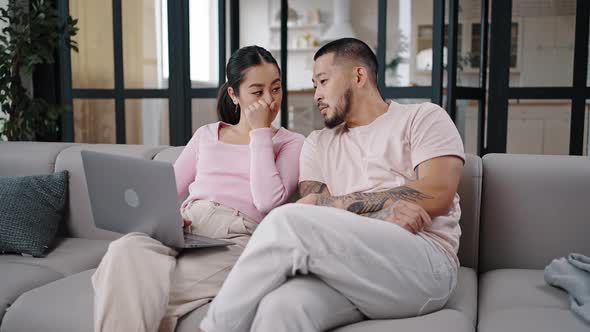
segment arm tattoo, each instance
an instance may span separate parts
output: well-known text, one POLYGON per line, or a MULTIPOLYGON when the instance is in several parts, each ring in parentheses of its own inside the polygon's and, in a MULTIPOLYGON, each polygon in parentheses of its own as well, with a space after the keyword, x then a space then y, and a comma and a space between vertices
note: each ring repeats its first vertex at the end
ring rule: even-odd
POLYGON ((358 214, 361 214, 370 213, 374 211, 379 211, 383 210, 386 201, 384 200, 381 200, 377 201, 357 201, 350 204, 347 208, 348 211, 354 212, 358 214))
POLYGON ((304 197, 310 194, 319 194, 323 196, 330 196, 330 193, 326 184, 314 181, 304 181, 299 184, 299 193, 301 197, 304 197))
POLYGON ((374 212, 372 212, 361 214, 363 216, 375 219, 384 220, 386 220, 387 217, 391 215, 391 211, 388 210, 390 209, 382 209, 382 210, 374 212))
POLYGON ((392 203, 399 200, 404 200, 414 202, 435 198, 409 187, 403 186, 382 192, 368 193, 353 193, 348 195, 331 198, 335 201, 340 200, 344 208, 349 211, 358 214, 365 214, 382 210, 388 202, 392 203))

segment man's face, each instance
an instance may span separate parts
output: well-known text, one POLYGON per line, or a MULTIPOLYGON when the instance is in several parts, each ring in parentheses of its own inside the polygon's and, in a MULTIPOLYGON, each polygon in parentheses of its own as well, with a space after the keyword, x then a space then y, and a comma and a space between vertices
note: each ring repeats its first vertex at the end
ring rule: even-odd
POLYGON ((346 64, 340 64, 334 63, 334 53, 329 53, 319 57, 314 64, 314 71, 312 81, 315 88, 314 100, 319 110, 323 116, 326 127, 333 128, 344 122, 350 110, 352 91, 350 84, 350 79, 346 74, 346 64))

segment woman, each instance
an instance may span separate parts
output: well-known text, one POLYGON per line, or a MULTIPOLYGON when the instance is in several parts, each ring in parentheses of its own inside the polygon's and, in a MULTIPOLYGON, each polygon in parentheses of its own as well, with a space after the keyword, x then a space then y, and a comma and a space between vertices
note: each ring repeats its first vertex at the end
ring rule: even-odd
POLYGON ((185 230, 197 234, 231 241, 236 244, 227 247, 191 250, 180 253, 141 233, 130 233, 111 243, 106 254, 92 278, 95 294, 94 331, 174 331, 180 317, 209 302, 215 296, 257 225, 270 210, 286 201, 297 188, 299 156, 304 137, 283 128, 273 128, 271 124, 278 112, 282 96, 280 70, 276 61, 268 51, 258 46, 250 46, 237 50, 227 63, 227 81, 220 90, 217 108, 221 121, 201 127, 195 133, 174 164, 178 196, 183 198, 188 189, 188 197, 181 206, 185 230))

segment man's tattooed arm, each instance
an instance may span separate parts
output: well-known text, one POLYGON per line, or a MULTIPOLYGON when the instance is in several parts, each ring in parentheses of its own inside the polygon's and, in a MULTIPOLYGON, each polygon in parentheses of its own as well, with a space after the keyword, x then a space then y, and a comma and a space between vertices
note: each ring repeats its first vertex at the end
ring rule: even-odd
POLYGON ((386 208, 379 211, 366 213, 360 215, 374 219, 385 220, 392 215, 392 210, 386 208))
POLYGON ((331 195, 326 184, 320 182, 312 181, 304 181, 300 183, 299 184, 299 191, 300 197, 304 197, 310 194, 319 194, 319 195, 328 197, 331 196, 331 195))
POLYGON ((327 197, 323 196, 318 199, 318 204, 347 210, 351 212, 363 215, 380 211, 388 208, 398 201, 407 201, 420 206, 432 217, 440 216, 447 214, 454 201, 463 169, 463 159, 453 156, 444 156, 431 159, 422 163, 415 169, 416 179, 401 186, 380 192, 358 193, 334 197, 327 197))
POLYGON ((354 213, 363 215, 383 210, 398 200, 404 200, 416 203, 425 200, 434 198, 415 189, 405 186, 394 188, 383 192, 363 193, 354 193, 342 196, 331 197, 329 196, 323 196, 318 199, 318 205, 331 206, 347 210, 354 213))

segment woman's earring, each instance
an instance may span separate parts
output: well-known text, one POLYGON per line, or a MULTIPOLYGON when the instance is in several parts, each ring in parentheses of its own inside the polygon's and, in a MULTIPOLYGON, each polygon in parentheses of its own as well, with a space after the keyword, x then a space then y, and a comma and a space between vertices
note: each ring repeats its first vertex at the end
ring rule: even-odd
POLYGON ((235 106, 235 113, 238 113, 238 109, 239 105, 237 102, 234 102, 235 106))

